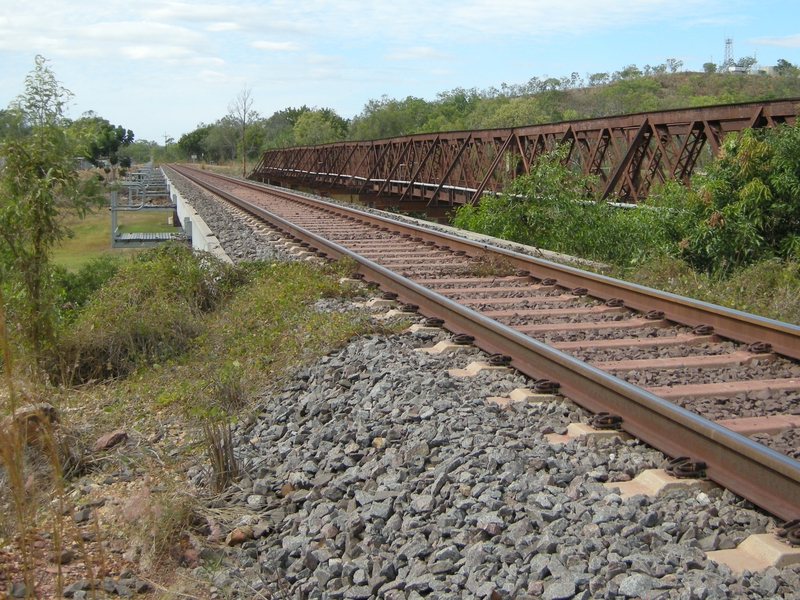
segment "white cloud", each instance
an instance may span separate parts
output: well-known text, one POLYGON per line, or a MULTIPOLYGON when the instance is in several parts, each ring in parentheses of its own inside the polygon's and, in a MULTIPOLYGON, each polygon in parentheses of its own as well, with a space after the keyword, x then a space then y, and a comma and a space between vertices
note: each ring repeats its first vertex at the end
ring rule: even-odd
POLYGON ((294 52, 302 50, 304 48, 301 44, 294 42, 275 42, 263 40, 259 40, 250 43, 250 46, 257 49, 261 49, 271 51, 281 51, 294 52))
POLYGON ((215 22, 205 27, 206 31, 212 32, 233 31, 239 30, 240 26, 236 23, 232 22, 215 22))
POLYGON ((748 44, 759 45, 775 46, 793 48, 800 48, 800 33, 791 35, 779 37, 762 37, 750 39, 747 42, 748 44))
POLYGON ((400 48, 389 53, 383 57, 387 60, 395 61, 446 60, 452 60, 455 58, 446 53, 429 46, 411 46, 413 47, 400 48))

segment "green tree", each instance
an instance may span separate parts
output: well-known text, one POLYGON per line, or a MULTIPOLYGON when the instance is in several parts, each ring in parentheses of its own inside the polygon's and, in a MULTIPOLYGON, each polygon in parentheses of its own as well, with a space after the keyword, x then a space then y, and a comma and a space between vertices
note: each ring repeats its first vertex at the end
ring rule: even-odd
POLYGON ((716 64, 710 61, 703 64, 703 68, 705 73, 709 74, 716 73, 718 68, 716 64))
POLYGON ((748 72, 753 66, 757 64, 757 59, 753 56, 744 56, 740 60, 736 62, 736 66, 743 68, 748 72))
POLYGON ((114 169, 120 162, 119 150, 134 143, 134 135, 132 131, 120 126, 112 125, 109 121, 98 116, 93 111, 89 111, 80 118, 70 124, 67 132, 80 153, 84 158, 96 166, 102 166, 105 160, 114 169))
POLYGON ((787 76, 796 77, 800 76, 800 69, 799 67, 784 59, 779 59, 776 64, 776 69, 779 75, 783 76, 787 76))
POLYGON ((35 351, 39 353, 53 337, 55 320, 54 297, 49 259, 53 246, 70 233, 62 223, 66 213, 81 215, 101 200, 95 179, 79 179, 74 160, 74 148, 69 145, 63 126, 63 111, 72 94, 59 83, 43 57, 36 56, 35 69, 26 77, 24 91, 13 104, 32 128, 26 137, 6 140, 0 147, 0 157, 6 159, 0 177, 0 282, 11 291, 11 300, 20 324, 35 351))
POLYGON ((230 159, 235 160, 239 139, 237 125, 229 116, 225 116, 214 123, 210 128, 209 132, 203 139, 201 143, 206 159, 210 161, 217 161, 230 159))
POLYGON ((305 112, 299 116, 293 128, 293 133, 296 143, 300 145, 314 145, 340 141, 346 138, 347 131, 346 122, 331 109, 321 109, 305 112))
POLYGON ((178 145, 188 158, 195 156, 199 158, 204 154, 203 142, 205 138, 210 132, 212 126, 200 123, 194 131, 182 135, 179 139, 178 145))

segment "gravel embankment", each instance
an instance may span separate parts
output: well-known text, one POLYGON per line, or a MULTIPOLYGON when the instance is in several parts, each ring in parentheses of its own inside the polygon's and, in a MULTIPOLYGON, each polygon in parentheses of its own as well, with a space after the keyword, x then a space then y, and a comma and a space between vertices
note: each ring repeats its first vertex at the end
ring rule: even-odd
MULTIPOLYGON (((666 456, 639 442, 576 440, 551 446, 544 434, 565 432, 567 423, 589 419, 584 411, 567 399, 541 404, 520 404, 504 410, 484 398, 504 395, 531 382, 514 371, 495 371, 464 379, 449 376, 447 370, 485 357, 476 349, 448 357, 431 356, 415 349, 448 336, 445 332, 435 335, 367 335, 301 369, 280 389, 265 390, 252 414, 234 427, 235 449, 247 474, 228 494, 212 503, 223 518, 211 528, 212 536, 241 535, 240 544, 216 547, 207 539, 204 555, 215 569, 199 567, 188 575, 211 578, 219 597, 352 598, 543 598, 547 600, 578 598, 712 599, 717 598, 800 598, 800 566, 739 575, 706 559, 706 551, 736 547, 748 534, 771 531, 775 521, 728 491, 717 489, 706 492, 673 490, 654 500, 641 495, 624 500, 603 482, 624 481, 664 463, 666 456)), ((213 222, 200 192, 187 191, 174 181, 202 214, 232 257, 274 256, 273 251, 245 240, 250 235, 235 218, 213 222)), ((209 474, 198 468, 188 471, 192 484, 203 487, 209 474)), ((346 304, 325 299, 317 304, 318 310, 342 310, 346 304)), ((796 444, 796 437, 788 436, 781 443, 796 444)))

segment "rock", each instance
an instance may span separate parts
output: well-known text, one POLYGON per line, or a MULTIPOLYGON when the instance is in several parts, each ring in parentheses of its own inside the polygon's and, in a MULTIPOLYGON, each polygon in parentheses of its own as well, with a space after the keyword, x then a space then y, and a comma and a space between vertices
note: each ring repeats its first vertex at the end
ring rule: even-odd
POLYGON ((76 524, 84 523, 84 522, 88 521, 91 515, 91 508, 88 507, 75 511, 72 516, 73 520, 76 524))
POLYGON ((628 598, 636 598, 641 596, 653 589, 653 581, 651 577, 646 575, 638 573, 627 577, 620 583, 618 593, 628 598))
POLYGON ((50 562, 57 564, 66 565, 73 561, 75 557, 75 552, 70 549, 66 549, 58 553, 55 554, 50 557, 50 562))
POLYGON ((122 428, 102 435, 95 443, 94 450, 96 452, 108 450, 117 445, 127 440, 129 435, 122 428))
POLYGON ((226 537, 226 544, 229 546, 234 546, 239 545, 249 540, 253 539, 254 532, 252 527, 248 526, 244 526, 242 527, 238 527, 232 530, 226 537))
POLYGON ((574 583, 570 581, 557 580, 544 590, 542 597, 543 600, 567 600, 574 597, 576 593, 576 588, 574 583))
POLYGON ((501 533, 505 526, 503 519, 499 516, 497 512, 487 512, 479 515, 476 525, 480 530, 484 531, 491 536, 495 536, 501 533))
POLYGON ((27 588, 25 583, 21 582, 16 582, 11 585, 10 589, 10 593, 11 597, 18 598, 23 598, 27 597, 27 588))
POLYGON ((414 499, 411 505, 412 508, 415 512, 420 513, 430 512, 435 506, 435 499, 433 496, 425 494, 421 494, 414 499))

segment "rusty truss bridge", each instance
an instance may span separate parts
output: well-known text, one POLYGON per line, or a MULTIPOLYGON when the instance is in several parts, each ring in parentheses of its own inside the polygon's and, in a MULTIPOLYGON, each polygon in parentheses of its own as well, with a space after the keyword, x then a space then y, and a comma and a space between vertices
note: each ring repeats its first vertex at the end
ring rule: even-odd
POLYGON ((769 127, 784 123, 793 124, 797 118, 799 98, 632 114, 513 128, 424 134, 367 141, 354 141, 267 150, 251 174, 250 179, 291 187, 306 187, 326 193, 358 195, 360 200, 383 206, 394 205, 409 211, 424 210, 433 215, 443 215, 455 204, 474 202, 484 192, 500 192, 515 176, 529 172, 533 160, 559 143, 569 144, 568 161, 572 168, 596 177, 600 198, 634 203, 645 197, 653 184, 672 179, 688 181, 704 150, 715 156, 725 135, 746 128, 769 127))

